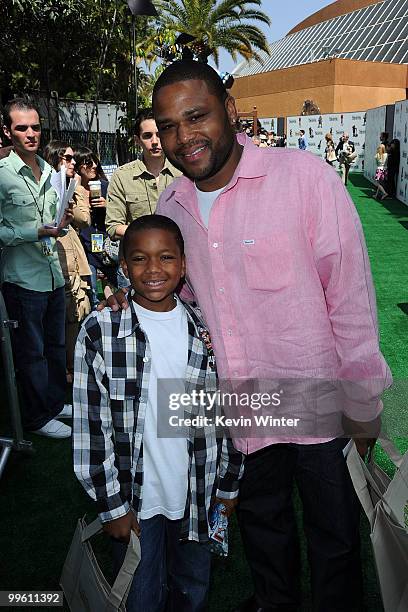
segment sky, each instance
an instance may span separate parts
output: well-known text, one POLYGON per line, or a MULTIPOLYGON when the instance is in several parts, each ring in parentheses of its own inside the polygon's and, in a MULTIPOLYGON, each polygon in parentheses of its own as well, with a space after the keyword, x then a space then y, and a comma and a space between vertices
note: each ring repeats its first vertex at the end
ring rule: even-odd
MULTIPOLYGON (((261 10, 269 16, 272 22, 270 27, 263 24, 256 24, 265 32, 268 42, 272 42, 284 37, 292 28, 304 19, 324 7, 332 3, 332 0, 262 0, 261 10)), ((231 72, 236 65, 227 52, 220 52, 219 71, 224 71, 231 72)))

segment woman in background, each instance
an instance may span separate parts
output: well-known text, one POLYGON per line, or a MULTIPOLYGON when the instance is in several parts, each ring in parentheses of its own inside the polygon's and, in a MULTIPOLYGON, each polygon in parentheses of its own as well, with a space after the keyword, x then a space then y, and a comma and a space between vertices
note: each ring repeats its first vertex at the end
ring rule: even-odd
POLYGON ((377 151, 375 157, 377 166, 374 178, 376 182, 377 188, 374 198, 384 200, 388 195, 384 187, 387 182, 387 154, 385 145, 381 143, 377 148, 377 151))
POLYGON ((325 160, 329 165, 333 166, 334 162, 337 159, 335 151, 336 148, 332 139, 332 135, 330 132, 325 135, 326 144, 325 151, 325 160))
MULTIPOLYGON (((65 282, 66 318, 65 324, 66 336, 67 383, 73 382, 74 349, 81 322, 90 311, 90 303, 88 295, 89 287, 88 283, 91 273, 84 249, 77 233, 78 231, 87 227, 91 222, 89 207, 74 194, 73 211, 74 219, 66 235, 57 239, 57 246, 59 258, 65 282)), ((57 171, 61 170, 61 166, 65 166, 67 182, 75 176, 75 163, 73 150, 67 143, 53 139, 46 146, 43 153, 44 159, 57 171)))
POLYGON ((98 269, 106 277, 112 286, 117 287, 117 263, 109 258, 105 251, 104 245, 108 236, 106 230, 105 220, 106 214, 106 198, 108 183, 98 158, 91 149, 80 145, 75 151, 76 172, 81 180, 76 192, 79 199, 90 209, 91 221, 90 226, 82 230, 80 234, 91 272, 92 302, 92 308, 95 309, 99 302, 97 289, 98 269), (99 198, 90 198, 90 181, 101 181, 101 193, 99 198))

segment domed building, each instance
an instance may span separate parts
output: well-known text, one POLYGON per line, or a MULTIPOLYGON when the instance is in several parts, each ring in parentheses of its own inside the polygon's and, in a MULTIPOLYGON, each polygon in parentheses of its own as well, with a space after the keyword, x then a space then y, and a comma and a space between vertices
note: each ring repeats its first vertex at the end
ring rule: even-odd
POLYGON ((241 63, 234 72, 235 81, 232 92, 237 101, 239 112, 251 112, 256 105, 259 117, 281 117, 299 115, 306 100, 312 100, 322 113, 341 113, 357 111, 393 103, 407 97, 408 79, 408 0, 338 0, 314 14, 294 27, 284 38, 270 44, 270 55, 262 54, 263 62, 254 61, 241 63))

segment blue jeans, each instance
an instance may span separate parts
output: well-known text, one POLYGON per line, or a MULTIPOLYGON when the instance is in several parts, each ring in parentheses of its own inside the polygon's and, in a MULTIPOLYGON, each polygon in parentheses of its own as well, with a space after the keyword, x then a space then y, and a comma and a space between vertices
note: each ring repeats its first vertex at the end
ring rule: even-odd
MULTIPOLYGON (((90 295, 92 311, 93 309, 94 311, 100 302, 98 294, 97 283, 97 272, 98 268, 91 264, 89 265, 91 272, 90 280, 91 282, 91 297, 90 295)), ((107 267, 101 270, 107 278, 110 284, 116 287, 117 279, 117 271, 116 267, 109 268, 107 267)))
POLYGON ((18 327, 12 331, 13 352, 17 378, 22 398, 22 419, 24 428, 28 430, 40 429, 63 409, 66 387, 65 319, 65 297, 64 286, 53 291, 44 292, 32 291, 11 283, 3 283, 2 290, 9 317, 18 320, 18 327))
POLYGON ((117 286, 119 289, 124 288, 129 288, 131 284, 129 280, 125 275, 121 266, 119 266, 117 273, 117 286))
MULTIPOLYGON (((133 579, 126 606, 127 612, 197 612, 206 611, 210 574, 211 554, 207 546, 196 542, 180 542, 179 538, 180 534, 181 520, 170 520, 162 515, 157 515, 149 519, 140 521, 141 533, 141 560, 133 579)), ((114 570, 116 575, 123 561, 127 545, 112 539, 113 545, 114 570)))

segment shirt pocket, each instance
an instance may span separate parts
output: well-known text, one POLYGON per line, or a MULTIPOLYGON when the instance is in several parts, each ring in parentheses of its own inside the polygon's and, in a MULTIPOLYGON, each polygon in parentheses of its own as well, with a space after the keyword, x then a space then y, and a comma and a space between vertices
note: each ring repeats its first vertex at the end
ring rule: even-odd
POLYGON ((12 194, 12 200, 13 208, 12 215, 13 219, 15 219, 17 223, 26 224, 33 224, 37 223, 36 205, 31 195, 22 195, 12 194))
POLYGON ((134 431, 137 419, 137 409, 139 397, 139 391, 136 379, 122 378, 109 378, 109 390, 110 406, 116 439, 121 440, 123 435, 127 436, 134 431))
POLYGON ((129 222, 141 216, 148 214, 153 214, 155 210, 155 206, 153 206, 153 202, 150 202, 150 207, 148 197, 135 194, 126 194, 126 203, 128 219, 126 220, 129 222))
POLYGON ((286 235, 278 234, 273 234, 266 238, 264 237, 251 240, 244 240, 242 244, 244 268, 248 288, 267 291, 283 289, 291 284, 293 280, 293 257, 289 239, 286 235))
POLYGON ((109 378, 109 396, 111 400, 116 400, 121 401, 128 400, 133 400, 138 397, 138 385, 136 379, 124 378, 109 378))

